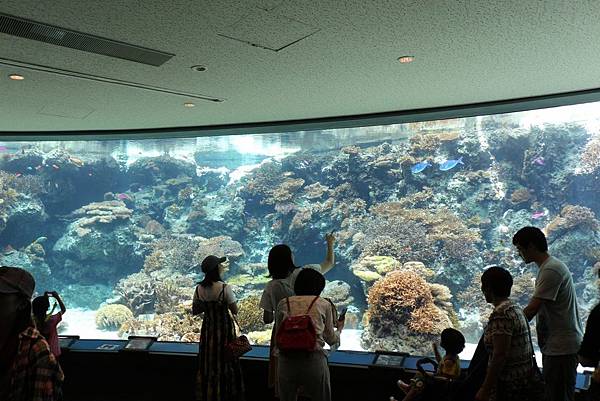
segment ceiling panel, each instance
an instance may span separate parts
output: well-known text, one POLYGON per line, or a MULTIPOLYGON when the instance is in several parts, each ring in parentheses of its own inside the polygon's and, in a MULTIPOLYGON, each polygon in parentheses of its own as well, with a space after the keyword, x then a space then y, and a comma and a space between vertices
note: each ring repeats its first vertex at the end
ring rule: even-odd
POLYGON ((380 1, 292 0, 206 1, 176 0, 168 2, 155 0, 98 2, 58 0, 48 3, 25 0, 0 3, 0 12, 174 54, 174 58, 157 67, 0 34, 0 131, 43 131, 178 127, 292 120, 408 110, 475 103, 600 88, 600 26, 594 17, 600 14, 600 2, 454 0, 442 1, 380 1), (94 82, 6 66, 7 59, 180 91, 205 94, 226 100, 220 104, 193 100, 197 107, 184 108, 190 98, 113 84, 94 82), (277 52, 219 36, 228 30, 243 38, 275 47, 304 38, 277 52), (402 65, 396 59, 403 55, 415 55, 414 63, 402 65), (21 73, 26 79, 18 82, 7 79, 10 73, 21 73), (46 107, 61 104, 59 113, 41 113, 46 107), (189 67, 200 64, 208 69, 198 73, 189 67), (296 21, 287 25, 281 21, 296 21))

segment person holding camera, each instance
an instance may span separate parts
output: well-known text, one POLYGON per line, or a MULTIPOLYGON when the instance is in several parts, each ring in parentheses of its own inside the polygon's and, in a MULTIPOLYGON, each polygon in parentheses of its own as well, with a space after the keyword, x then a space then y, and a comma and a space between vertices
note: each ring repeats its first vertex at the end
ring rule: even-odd
POLYGON ((58 358, 61 354, 61 350, 59 345, 57 329, 58 324, 62 321, 62 315, 66 312, 66 308, 59 294, 55 291, 46 291, 43 295, 35 298, 32 302, 32 312, 37 329, 46 339, 50 347, 51 352, 58 358), (57 301, 50 312, 48 312, 50 305, 50 297, 54 298, 57 301), (59 312, 55 314, 54 313, 57 303, 60 308, 59 312))

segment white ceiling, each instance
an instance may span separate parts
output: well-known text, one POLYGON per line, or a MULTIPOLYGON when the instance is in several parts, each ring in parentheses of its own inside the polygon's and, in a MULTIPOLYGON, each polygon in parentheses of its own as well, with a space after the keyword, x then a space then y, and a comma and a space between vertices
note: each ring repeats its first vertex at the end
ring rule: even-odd
POLYGON ((362 0, 228 0, 210 1, 188 0, 52 0, 16 0, 0 2, 0 12, 41 22, 175 54, 160 68, 21 38, 0 33, 0 58, 35 64, 225 99, 221 104, 194 99, 195 108, 184 108, 186 97, 0 65, 0 131, 42 131, 177 127, 293 120, 440 107, 600 88, 600 1, 471 0, 362 0), (221 36, 240 36, 276 47, 302 36, 307 37, 277 52, 221 36), (415 63, 399 64, 397 57, 414 54, 415 63), (27 78, 23 81, 10 81, 7 75, 18 72, 27 78), (199 64, 207 66, 207 72, 194 72, 189 67, 199 64))

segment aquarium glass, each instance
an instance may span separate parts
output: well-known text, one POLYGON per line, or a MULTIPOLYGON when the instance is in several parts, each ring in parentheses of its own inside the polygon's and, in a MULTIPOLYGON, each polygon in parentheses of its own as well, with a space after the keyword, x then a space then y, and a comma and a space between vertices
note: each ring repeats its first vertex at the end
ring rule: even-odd
POLYGON ((0 142, 0 220, 1 264, 24 267, 35 275, 38 293, 56 290, 68 307, 58 332, 87 338, 110 339, 149 334, 165 341, 198 341, 201 318, 190 316, 192 293, 202 276, 198 264, 209 254, 228 257, 224 279, 234 288, 240 309, 239 322, 254 343, 269 343, 271 327, 263 325, 259 299, 267 280, 266 259, 271 246, 284 242, 292 248, 297 266, 319 263, 325 259, 325 234, 335 232, 335 267, 326 274, 327 286, 324 293, 339 309, 348 308, 341 349, 402 351, 425 354, 444 327, 460 328, 470 344, 476 343, 490 310, 481 293, 479 277, 487 265, 505 266, 514 275, 513 297, 524 306, 532 292, 537 267, 523 264, 510 242, 518 228, 529 225, 541 227, 548 236, 551 253, 564 261, 572 272, 583 317, 597 301, 596 270, 600 262, 600 104, 590 103, 526 112, 391 125, 298 132, 179 138, 174 130, 171 138, 138 140, 0 142))

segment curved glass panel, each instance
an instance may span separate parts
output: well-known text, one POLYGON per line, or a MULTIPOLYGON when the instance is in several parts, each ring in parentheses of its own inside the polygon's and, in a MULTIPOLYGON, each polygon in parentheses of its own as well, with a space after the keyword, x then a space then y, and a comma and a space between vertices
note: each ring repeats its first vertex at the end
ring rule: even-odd
POLYGON ((269 248, 281 242, 291 245, 298 265, 322 262, 325 256, 324 234, 334 230, 336 265, 326 276, 328 282, 324 295, 348 312, 341 348, 429 353, 430 344, 444 327, 458 327, 470 343, 476 343, 490 309, 481 295, 479 277, 486 265, 497 264, 510 269, 515 279, 512 296, 523 305, 532 293, 536 267, 524 265, 512 246, 511 237, 521 226, 532 225, 545 229, 552 254, 562 259, 572 271, 583 316, 597 300, 595 268, 600 261, 600 225, 596 219, 600 209, 600 104, 593 103, 542 110, 428 122, 319 131, 153 140, 11 142, 0 143, 0 263, 25 267, 36 276, 38 292, 58 290, 68 308, 59 331, 87 338, 117 338, 132 334, 158 336, 160 340, 197 341, 201 320, 189 314, 195 283, 202 278, 198 265, 207 254, 226 255, 229 259, 224 279, 233 286, 239 303, 241 328, 257 343, 269 342, 271 327, 263 325, 259 299, 267 279, 266 261, 269 248))

